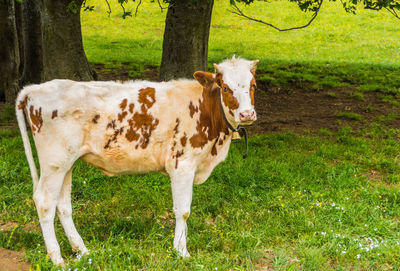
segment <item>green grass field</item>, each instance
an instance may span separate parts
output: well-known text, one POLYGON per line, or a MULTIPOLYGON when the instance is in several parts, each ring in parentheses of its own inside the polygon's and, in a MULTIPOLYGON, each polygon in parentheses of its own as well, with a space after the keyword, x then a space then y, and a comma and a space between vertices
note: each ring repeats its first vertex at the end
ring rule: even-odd
MULTIPOLYGON (((300 135, 286 133, 252 136, 249 141, 250 153, 246 161, 241 158, 243 142, 233 143, 227 160, 217 167, 207 182, 194 188, 192 211, 188 224, 188 249, 193 257, 183 260, 172 249, 174 222, 169 179, 161 174, 136 175, 110 178, 82 162, 78 162, 74 171, 73 194, 73 209, 75 223, 91 254, 76 261, 58 220, 56 224, 57 236, 70 269, 82 270, 400 270, 400 135, 398 127, 390 128, 377 123, 366 129, 355 131, 346 126, 335 132, 322 129, 318 135, 300 135)), ((400 86, 400 22, 388 14, 361 10, 357 16, 345 14, 338 3, 328 3, 311 27, 295 32, 279 33, 269 28, 238 18, 227 12, 228 4, 218 0, 215 4, 210 41, 210 65, 234 54, 253 59, 260 59, 259 79, 275 86, 307 82, 312 91, 320 86, 335 88, 349 86, 358 90, 355 99, 363 99, 362 91, 382 91, 387 99, 394 102, 400 86)), ((111 18, 107 17, 103 1, 93 1, 96 11, 82 15, 85 50, 91 63, 103 63, 111 69, 125 63, 131 67, 133 72, 142 70, 145 65, 159 66, 165 10, 162 14, 156 3, 143 2, 136 18, 121 19, 118 7, 112 6, 111 18)), ((0 247, 25 251, 32 270, 61 270, 49 263, 32 197, 32 183, 18 131, 0 131, 0 247)), ((260 2, 248 9, 248 13, 264 15, 266 19, 282 26, 291 26, 304 23, 307 16, 293 8, 290 13, 285 9, 293 5, 284 1, 260 2)))
MULTIPOLYGON (((206 183, 195 187, 191 216, 189 220, 189 250, 193 256, 189 259, 182 259, 171 249, 173 237, 172 233, 174 226, 169 181, 167 177, 157 174, 129 176, 110 178, 83 163, 78 163, 74 171, 73 198, 74 217, 78 228, 92 254, 75 263, 71 250, 58 222, 57 235, 70 267, 82 270, 125 270, 129 269, 170 270, 250 270, 256 269, 291 270, 369 270, 400 269, 399 240, 400 197, 399 186, 400 177, 399 148, 399 135, 397 130, 385 130, 379 125, 367 131, 355 132, 345 127, 334 135, 315 137, 294 135, 290 133, 252 137, 250 141, 250 157, 245 160, 241 159, 242 143, 234 143, 226 162, 220 165, 206 183)), ((20 138, 12 132, 3 132, 1 136, 0 193, 2 200, 1 212, 2 222, 13 221, 16 226, 8 231, 0 231, 0 246, 11 249, 24 249, 34 268, 58 270, 48 261, 31 195, 32 186, 20 138)))

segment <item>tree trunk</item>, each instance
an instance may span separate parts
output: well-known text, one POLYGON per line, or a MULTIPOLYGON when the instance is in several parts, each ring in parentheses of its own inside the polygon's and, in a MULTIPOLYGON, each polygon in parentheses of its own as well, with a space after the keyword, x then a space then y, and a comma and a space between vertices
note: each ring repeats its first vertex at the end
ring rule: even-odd
POLYGON ((207 71, 208 49, 209 32, 213 5, 213 0, 177 0, 169 5, 166 20, 163 45, 162 61, 160 71, 160 79, 165 81, 176 78, 193 78, 193 73, 198 70, 207 71))
POLYGON ((90 65, 87 59, 83 48, 80 19, 80 10, 83 0, 41 0, 41 29, 42 33, 43 67, 42 81, 46 81, 57 78, 66 78, 81 81, 86 81, 96 79, 96 74, 90 65))
POLYGON ((7 103, 13 104, 19 89, 19 63, 20 65, 19 48, 17 30, 15 15, 15 0, 0 0, 0 35, 1 39, 0 46, 0 97, 7 103))
POLYGON ((22 86, 29 84, 35 83, 36 84, 41 82, 43 67, 42 44, 41 26, 40 15, 40 10, 39 1, 35 0, 22 0, 22 12, 23 34, 24 60, 23 67, 24 67, 22 76, 21 81, 22 86))
POLYGON ((22 12, 22 3, 17 1, 15 1, 15 11, 16 27, 18 40, 19 58, 20 59, 18 75, 20 80, 22 75, 24 64, 23 66, 24 53, 23 34, 22 12))

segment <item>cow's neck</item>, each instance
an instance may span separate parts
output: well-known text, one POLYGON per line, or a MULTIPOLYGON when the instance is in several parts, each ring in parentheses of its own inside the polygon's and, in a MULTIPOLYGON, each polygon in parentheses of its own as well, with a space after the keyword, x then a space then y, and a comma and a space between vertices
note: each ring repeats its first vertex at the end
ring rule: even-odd
POLYGON ((203 88, 203 102, 207 108, 206 113, 207 111, 206 117, 209 118, 211 125, 211 129, 210 134, 212 135, 212 139, 218 137, 221 133, 227 136, 231 134, 231 132, 226 124, 221 111, 220 105, 218 101, 218 92, 216 88, 211 89, 209 88, 203 88))

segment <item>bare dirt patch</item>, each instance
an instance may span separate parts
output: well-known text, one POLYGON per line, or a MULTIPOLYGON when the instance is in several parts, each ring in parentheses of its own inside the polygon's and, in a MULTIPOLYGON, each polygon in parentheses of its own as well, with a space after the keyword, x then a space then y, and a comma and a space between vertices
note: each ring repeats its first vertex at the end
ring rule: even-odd
POLYGON ((261 85, 256 95, 256 109, 258 116, 258 120, 248 130, 258 133, 283 132, 292 132, 296 133, 311 132, 316 132, 323 128, 328 130, 335 131, 344 125, 348 125, 355 129, 359 129, 369 127, 371 123, 376 121, 388 126, 400 128, 400 108, 384 101, 379 96, 382 94, 375 92, 369 92, 363 93, 364 100, 355 99, 351 97, 354 90, 350 88, 336 89, 324 89, 317 91, 305 90, 294 87, 276 88, 269 89, 265 86, 261 85), (353 115, 357 117, 357 113, 361 119, 352 119, 353 115))
POLYGON ((23 259, 24 257, 24 252, 9 250, 2 248, 0 248, 0 270, 9 271, 24 271, 29 270, 30 264, 26 262, 25 263, 23 259))

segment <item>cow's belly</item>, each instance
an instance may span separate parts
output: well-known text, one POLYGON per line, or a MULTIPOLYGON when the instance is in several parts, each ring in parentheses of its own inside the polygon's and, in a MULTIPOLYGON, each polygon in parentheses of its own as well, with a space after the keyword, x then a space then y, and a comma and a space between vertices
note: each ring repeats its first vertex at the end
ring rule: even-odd
POLYGON ((89 153, 81 157, 82 160, 93 165, 107 175, 111 176, 137 173, 158 172, 165 172, 165 160, 162 154, 158 153, 141 153, 144 151, 138 150, 134 150, 130 153, 116 149, 112 149, 104 151, 100 154, 89 153))

